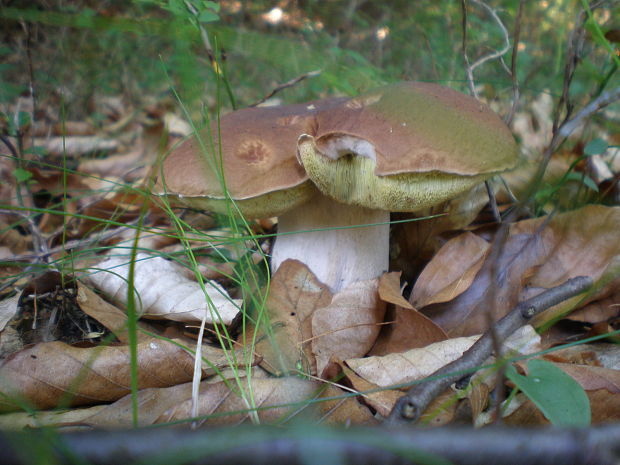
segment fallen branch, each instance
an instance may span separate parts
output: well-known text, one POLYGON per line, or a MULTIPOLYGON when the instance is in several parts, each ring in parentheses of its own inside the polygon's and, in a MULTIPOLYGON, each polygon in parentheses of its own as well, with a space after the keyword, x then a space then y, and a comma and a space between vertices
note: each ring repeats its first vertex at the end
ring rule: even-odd
POLYGON ((193 431, 165 428, 110 432, 98 431, 79 433, 55 434, 50 431, 10 433, 0 433, 0 449, 2 453, 2 463, 6 465, 28 465, 41 462, 43 457, 50 463, 95 463, 101 465, 124 463, 178 463, 200 465, 216 464, 291 465, 314 463, 381 464, 439 464, 470 465, 484 463, 499 465, 547 465, 617 464, 620 457, 620 424, 583 429, 547 428, 543 429, 491 428, 476 430, 469 428, 441 428, 433 429, 399 428, 375 428, 331 429, 307 425, 294 428, 239 427, 193 431))
POLYGON ((504 340, 511 334, 541 312, 551 307, 585 291, 593 284, 590 277, 581 276, 573 278, 562 284, 516 305, 509 313, 496 323, 494 328, 484 333, 477 342, 458 359, 433 373, 428 381, 424 381, 415 385, 402 397, 398 400, 386 422, 396 424, 417 421, 431 401, 451 385, 463 377, 463 373, 473 371, 482 364, 493 353, 493 332, 499 340, 504 340))

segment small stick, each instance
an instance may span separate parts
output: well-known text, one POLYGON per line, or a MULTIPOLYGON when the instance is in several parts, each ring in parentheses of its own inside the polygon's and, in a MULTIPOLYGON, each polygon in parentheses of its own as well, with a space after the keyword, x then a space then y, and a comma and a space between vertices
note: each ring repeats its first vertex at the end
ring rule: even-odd
POLYGON ((257 106, 266 101, 277 93, 285 89, 293 86, 305 79, 317 76, 323 71, 321 70, 314 70, 301 75, 294 78, 284 83, 280 84, 274 88, 271 92, 258 101, 248 106, 253 107, 257 106))
MULTIPOLYGON (((472 370, 481 365, 491 354, 493 350, 493 330, 488 330, 477 340, 475 344, 458 359, 434 372, 430 380, 414 385, 404 396, 399 399, 386 421, 390 424, 396 424, 416 421, 435 397, 456 381, 463 377, 463 372, 472 370)), ((580 276, 571 279, 560 285, 545 291, 538 295, 518 304, 505 316, 496 323, 494 330, 498 338, 503 340, 534 317, 545 310, 585 291, 592 285, 592 277, 580 276)))

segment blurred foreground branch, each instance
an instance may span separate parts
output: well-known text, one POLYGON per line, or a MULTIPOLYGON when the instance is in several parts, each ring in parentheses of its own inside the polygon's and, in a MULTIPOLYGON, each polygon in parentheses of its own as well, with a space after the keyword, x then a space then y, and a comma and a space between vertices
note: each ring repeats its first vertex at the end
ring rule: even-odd
POLYGON ((391 464, 446 464, 465 465, 486 463, 496 465, 617 464, 620 459, 620 424, 580 429, 541 428, 537 429, 493 428, 478 430, 467 428, 442 428, 427 430, 411 428, 388 429, 383 428, 330 429, 307 425, 294 428, 240 427, 194 431, 166 428, 109 432, 98 431, 80 433, 56 434, 49 432, 0 433, 0 448, 3 452, 2 463, 6 465, 28 465, 41 462, 43 458, 49 459, 47 463, 90 463, 102 465, 124 463, 153 463, 279 465, 339 463, 362 465, 374 463, 391 464))

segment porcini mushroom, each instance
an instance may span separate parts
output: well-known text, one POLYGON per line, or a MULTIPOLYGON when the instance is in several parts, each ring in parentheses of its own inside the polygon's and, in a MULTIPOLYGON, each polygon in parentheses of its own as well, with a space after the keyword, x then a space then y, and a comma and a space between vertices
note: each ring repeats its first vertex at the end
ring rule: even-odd
POLYGON ((168 195, 175 195, 190 205, 223 212, 227 191, 243 213, 251 217, 278 216, 278 237, 272 250, 272 271, 290 257, 302 261, 333 291, 339 291, 354 282, 377 277, 389 267, 389 216, 391 211, 415 211, 455 197, 496 174, 513 168, 517 160, 517 148, 511 134, 499 117, 483 104, 454 90, 434 84, 405 82, 382 87, 353 99, 328 99, 308 104, 246 109, 222 117, 219 134, 212 128, 214 143, 209 153, 214 154, 221 146, 223 182, 214 163, 219 157, 205 155, 195 139, 188 140, 175 149, 164 162, 162 171, 168 195))
POLYGON ((314 117, 320 108, 328 108, 346 99, 333 98, 311 103, 282 106, 247 108, 224 115, 218 124, 214 123, 198 137, 192 137, 173 148, 162 164, 161 177, 156 184, 157 194, 167 196, 186 206, 227 214, 229 205, 228 198, 232 199, 245 216, 255 218, 276 216, 305 202, 317 192, 296 158, 296 145, 299 135, 305 132, 314 132, 314 117))
POLYGON ((514 167, 517 161, 517 148, 511 133, 499 117, 485 105, 474 99, 444 86, 428 83, 404 82, 382 87, 317 114, 316 132, 302 135, 298 143, 298 157, 309 177, 324 195, 316 198, 300 209, 291 211, 279 219, 279 233, 320 228, 328 230, 323 232, 281 237, 273 253, 273 266, 277 267, 286 258, 294 257, 308 264, 318 278, 337 291, 356 281, 376 277, 387 269, 389 257, 389 212, 414 211, 441 203, 459 195, 491 177, 514 167), (368 224, 378 224, 382 226, 358 227, 368 224))

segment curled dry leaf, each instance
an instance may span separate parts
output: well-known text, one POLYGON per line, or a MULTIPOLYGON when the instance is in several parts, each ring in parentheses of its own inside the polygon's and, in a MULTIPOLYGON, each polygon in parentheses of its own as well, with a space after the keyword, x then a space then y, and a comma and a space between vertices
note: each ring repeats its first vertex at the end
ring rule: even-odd
POLYGON ((0 301, 0 332, 2 332, 9 321, 17 314, 18 310, 18 302, 22 294, 18 293, 13 296, 0 301))
MULTIPOLYGON (((180 266, 162 258, 141 253, 136 256, 134 280, 134 288, 137 294, 136 303, 142 316, 168 319, 183 322, 198 322, 205 318, 207 323, 217 323, 230 324, 239 311, 241 301, 232 299, 220 285, 213 281, 205 281, 206 296, 198 283, 185 277, 180 266)), ((128 258, 123 257, 114 257, 99 263, 93 273, 88 278, 96 287, 108 295, 117 303, 125 305, 127 296, 127 278, 129 270, 128 258)))
MULTIPOLYGON (((591 205, 581 209, 553 216, 523 221, 511 225, 508 236, 497 253, 488 254, 484 263, 466 289, 451 300, 428 305, 437 287, 430 279, 422 279, 416 284, 411 300, 414 305, 419 302, 426 305, 423 311, 452 336, 468 335, 483 332, 487 327, 489 319, 498 320, 519 302, 577 276, 592 276, 598 291, 589 297, 590 301, 606 297, 617 285, 620 274, 620 243, 617 239, 617 232, 620 228, 620 207, 608 207, 591 205)), ((453 241, 445 254, 440 253, 429 265, 429 276, 438 275, 439 270, 448 270, 457 263, 459 255, 467 257, 472 255, 465 244, 466 238, 453 241), (452 257, 453 263, 448 263, 447 257, 452 257)), ((549 309, 535 319, 534 324, 538 325, 564 314, 583 298, 578 296, 549 309)), ((461 266, 461 272, 476 266, 475 254, 466 264, 461 266)))
POLYGON ((384 302, 389 303, 406 308, 413 309, 413 308, 402 295, 400 284, 400 272, 393 272, 389 273, 384 273, 379 279, 379 285, 378 290, 379 296, 384 302))
MULTIPOLYGON (((381 387, 404 384, 425 378, 443 366, 461 357, 463 353, 472 346, 479 336, 470 336, 451 339, 432 344, 422 349, 415 349, 399 354, 390 354, 380 357, 375 356, 371 357, 351 359, 345 361, 348 366, 364 379, 381 387)), ((525 326, 515 333, 504 342, 504 352, 515 352, 522 355, 533 353, 540 350, 540 338, 531 326, 525 326)))
POLYGON ((378 421, 367 407, 359 402, 355 397, 347 396, 343 390, 329 384, 320 394, 320 398, 329 398, 317 404, 320 412, 320 423, 327 425, 370 425, 378 423, 378 421))
MULTIPOLYGON (((83 312, 98 321, 113 333, 120 342, 127 343, 129 339, 127 331, 127 317, 126 313, 106 301, 79 281, 77 283, 78 290, 77 295, 77 302, 83 312)), ((137 336, 140 341, 150 337, 141 332, 137 332, 137 336)), ((143 322, 139 322, 140 325, 145 326, 143 322)))
MULTIPOLYGON (((317 382, 294 377, 279 378, 253 379, 249 387, 245 378, 240 381, 245 392, 245 399, 253 399, 253 407, 260 409, 255 411, 261 423, 272 423, 285 419, 288 415, 295 418, 310 411, 314 412, 316 407, 305 402, 318 393, 320 386, 317 382)), ((233 378, 225 381, 211 383, 201 382, 198 400, 198 416, 202 418, 200 424, 209 426, 241 423, 249 419, 253 411, 249 401, 244 400, 240 393, 238 384, 233 378)), ((171 387, 156 389, 146 389, 138 392, 138 402, 140 406, 139 425, 144 426, 190 419, 192 409, 192 387, 190 382, 171 387)), ((132 423, 131 410, 131 396, 126 396, 90 417, 81 421, 92 426, 117 428, 130 427, 132 423)))
POLYGON ((369 352, 375 342, 380 330, 385 312, 385 303, 379 297, 378 291, 379 279, 356 282, 334 295, 330 304, 315 311, 312 318, 312 350, 316 358, 317 372, 320 376, 333 354, 341 358, 361 357, 369 352))
POLYGON ((384 355, 395 352, 403 352, 415 348, 424 347, 432 343, 447 339, 445 332, 428 318, 417 311, 402 297, 400 286, 400 273, 393 272, 382 275, 379 282, 379 296, 385 302, 394 304, 395 308, 388 308, 386 316, 386 324, 382 328, 376 342, 370 351, 370 355, 384 355))
POLYGON ((388 310, 386 317, 387 323, 383 326, 375 344, 369 354, 377 356, 386 355, 391 353, 404 352, 412 349, 425 347, 430 344, 448 339, 448 336, 443 329, 426 316, 414 309, 397 306, 392 310, 388 310))
POLYGON ((580 321, 585 323, 594 324, 608 321, 618 317, 620 314, 620 290, 617 290, 607 297, 588 304, 569 314, 567 318, 573 321, 580 321))
POLYGON ((346 378, 356 391, 361 392, 365 403, 372 407, 380 416, 387 417, 400 397, 402 397, 403 392, 395 389, 381 389, 375 384, 370 382, 358 375, 341 360, 336 360, 346 378))
POLYGON ((476 275, 481 268, 490 249, 490 243, 470 232, 466 232, 447 242, 423 271, 417 281, 412 292, 410 300, 417 309, 436 303, 451 301, 470 287, 476 275))
POLYGON ((257 328, 259 332, 255 351, 264 358, 260 366, 277 375, 300 370, 316 375, 316 362, 311 348, 312 332, 312 316, 316 309, 327 306, 331 302, 332 294, 328 287, 321 283, 304 264, 296 260, 285 260, 273 276, 266 306, 268 319, 257 328), (265 325, 270 325, 268 332, 265 325))
MULTIPOLYGON (((81 405, 115 401, 130 392, 130 354, 128 346, 114 346, 81 348, 57 342, 40 343, 10 355, 0 365, 0 391, 9 397, 0 399, 0 411, 17 410, 19 405, 8 400, 12 397, 24 400, 28 404, 41 409, 54 408, 61 402, 71 405, 81 405)), ((170 386, 192 380, 194 357, 175 343, 152 338, 138 343, 138 383, 141 388, 170 386)), ((229 366, 223 350, 204 345, 202 357, 210 362, 203 367, 203 375, 213 374, 213 367, 229 366)))

